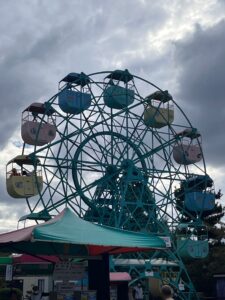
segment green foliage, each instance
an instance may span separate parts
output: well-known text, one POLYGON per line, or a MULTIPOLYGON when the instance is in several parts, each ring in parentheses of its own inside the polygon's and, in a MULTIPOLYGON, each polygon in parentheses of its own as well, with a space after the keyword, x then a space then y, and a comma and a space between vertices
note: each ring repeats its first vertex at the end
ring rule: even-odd
POLYGON ((206 216, 205 214, 203 217, 204 222, 209 226, 213 226, 217 224, 221 219, 224 215, 224 207, 222 207, 222 205, 217 202, 216 202, 215 206, 213 210, 213 211, 208 212, 206 216))
POLYGON ((214 274, 225 273, 224 257, 225 245, 219 244, 213 246, 212 247, 211 245, 208 257, 204 259, 200 260, 194 260, 186 264, 187 269, 190 276, 195 285, 197 291, 199 291, 204 292, 205 296, 213 296, 213 295, 215 288, 215 282, 213 276, 214 274))
MULTIPOLYGON (((213 277, 214 274, 225 273, 224 257, 225 247, 224 241, 225 239, 225 225, 220 221, 223 216, 225 211, 223 206, 218 202, 222 196, 221 189, 214 195, 217 201, 213 210, 209 211, 204 211, 199 214, 200 218, 206 226, 208 234, 209 244, 209 254, 207 258, 187 261, 185 263, 188 273, 195 287, 198 292, 203 292, 206 297, 214 296, 215 288, 215 281, 213 277)), ((184 201, 184 191, 182 195, 182 193, 178 189, 175 194, 176 198, 176 207, 182 214, 180 222, 183 223, 188 223, 195 219, 197 216, 196 212, 189 211, 185 208, 184 201)))
MULTIPOLYGON (((210 226, 213 226, 217 224, 224 215, 224 207, 222 207, 222 205, 217 202, 216 201, 214 209, 210 211, 204 211, 199 214, 199 216, 203 221, 205 223, 210 226)), ((196 218, 197 216, 196 212, 190 211, 185 208, 184 203, 184 198, 182 197, 177 197, 176 200, 176 207, 181 213, 182 211, 182 216, 180 222, 183 223, 187 223, 196 218)))
POLYGON ((0 278, 0 289, 4 287, 5 287, 5 280, 2 279, 4 278, 0 278))
POLYGON ((221 227, 217 227, 215 226, 209 227, 208 225, 208 233, 209 241, 211 245, 216 246, 222 245, 224 244, 223 241, 225 238, 225 228, 223 224, 221 227))
POLYGON ((17 300, 22 300, 22 292, 18 289, 14 288, 10 289, 12 288, 4 288, 0 289, 0 299, 3 300, 11 300, 11 295, 12 291, 16 293, 17 297, 17 300))
POLYGON ((210 248, 208 257, 200 260, 196 259, 186 263, 186 266, 191 279, 193 281, 197 291, 204 292, 204 295, 209 297, 214 296, 215 288, 215 281, 212 275, 223 273, 225 273, 224 257, 225 247, 224 241, 225 237, 225 224, 221 223, 221 219, 224 215, 224 207, 220 204, 217 203, 214 210, 210 212, 212 213, 204 217, 204 222, 207 226, 209 242, 210 248))

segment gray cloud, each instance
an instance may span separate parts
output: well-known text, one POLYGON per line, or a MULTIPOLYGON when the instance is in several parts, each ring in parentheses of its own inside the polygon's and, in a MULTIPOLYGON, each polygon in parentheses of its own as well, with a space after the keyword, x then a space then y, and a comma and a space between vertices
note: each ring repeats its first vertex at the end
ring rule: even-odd
POLYGON ((148 33, 160 28, 167 19, 166 10, 161 8, 159 4, 146 4, 136 1, 97 1, 86 3, 86 1, 78 1, 74 2, 68 1, 61 2, 57 1, 50 5, 45 1, 30 1, 23 0, 19 3, 10 1, 6 2, 1 1, 0 26, 2 43, 0 47, 0 87, 2 108, 0 112, 0 117, 2 121, 0 125, 0 145, 2 149, 8 139, 19 124, 20 114, 25 107, 41 97, 49 97, 56 92, 57 82, 67 73, 73 71, 81 71, 90 72, 102 70, 104 66, 114 68, 113 64, 118 60, 122 60, 122 64, 126 65, 130 58, 128 53, 144 47, 148 33))
POLYGON ((16 229, 17 223, 20 217, 26 214, 26 211, 27 207, 25 199, 16 199, 9 196, 6 190, 5 183, 5 178, 0 177, 0 201, 1 205, 0 212, 0 233, 2 232, 16 229))
POLYGON ((223 37, 225 36, 225 21, 222 21, 208 29, 202 29, 200 25, 197 25, 194 33, 187 38, 175 43, 175 61, 180 70, 178 79, 179 85, 179 98, 183 99, 182 105, 187 113, 195 121, 194 126, 198 127, 203 136, 205 155, 209 164, 218 166, 225 165, 225 139, 224 135, 225 127, 225 41, 223 37))
MULTIPOLYGON (((166 9, 160 7, 160 3, 145 4, 135 0, 127 1, 62 1, 55 1, 49 5, 48 1, 37 0, 32 1, 23 0, 16 2, 10 0, 6 2, 1 0, 0 23, 1 40, 0 49, 0 66, 1 70, 0 77, 1 106, 0 115, 0 150, 4 148, 9 139, 20 126, 21 113, 25 107, 38 99, 47 100, 57 91, 57 82, 68 73, 72 71, 78 72, 83 71, 87 73, 107 69, 115 69, 115 63, 120 61, 123 67, 127 67, 132 59, 130 53, 141 51, 145 52, 148 47, 148 35, 164 26, 168 16, 166 9)), ((24 199, 13 199, 7 193, 5 185, 5 179, 1 177, 0 184, 1 197, 0 204, 8 207, 7 211, 0 211, 0 219, 10 218, 16 220, 23 215, 26 206, 24 199)), ((150 58, 146 56, 147 61, 150 58)))

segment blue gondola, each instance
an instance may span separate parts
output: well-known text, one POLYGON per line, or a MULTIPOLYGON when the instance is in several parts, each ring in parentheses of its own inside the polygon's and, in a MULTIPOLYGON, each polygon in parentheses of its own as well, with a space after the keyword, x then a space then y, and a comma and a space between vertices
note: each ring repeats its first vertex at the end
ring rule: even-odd
POLYGON ((61 88, 61 92, 59 92, 58 99, 59 106, 65 113, 74 114, 79 114, 89 108, 91 104, 91 96, 85 88, 85 86, 89 84, 90 83, 90 79, 89 78, 86 74, 82 73, 70 73, 59 82, 65 82, 65 85, 61 88))
POLYGON ((59 106, 64 112, 72 114, 79 114, 90 107, 91 103, 91 95, 87 93, 76 91, 69 89, 65 89, 61 92, 60 92, 58 97, 59 101, 59 106))
POLYGON ((185 207, 190 211, 198 212, 205 211, 209 211, 214 209, 215 205, 215 194, 210 192, 193 191, 195 192, 191 192, 185 193, 185 200, 184 198, 185 207))
POLYGON ((180 201, 184 201, 184 204, 185 208, 191 212, 200 213, 204 211, 209 211, 214 209, 215 205, 215 193, 213 189, 212 190, 213 184, 213 182, 211 178, 207 175, 197 175, 191 177, 186 180, 182 181, 179 189, 177 189, 174 193, 176 198, 182 200, 180 201))

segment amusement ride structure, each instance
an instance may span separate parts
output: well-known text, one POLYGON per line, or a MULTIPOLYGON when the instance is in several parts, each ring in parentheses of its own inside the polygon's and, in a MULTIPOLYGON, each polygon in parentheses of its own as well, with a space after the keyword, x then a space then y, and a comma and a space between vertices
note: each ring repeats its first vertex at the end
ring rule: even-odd
POLYGON ((22 118, 21 132, 24 143, 22 153, 8 162, 6 170, 7 191, 13 198, 25 198, 30 213, 21 217, 19 221, 31 220, 46 221, 59 212, 66 206, 70 208, 81 218, 93 222, 132 231, 150 232, 164 238, 167 248, 146 254, 141 253, 121 255, 111 259, 111 270, 127 270, 132 276, 131 284, 140 279, 145 286, 147 281, 152 285, 150 289, 154 294, 155 282, 169 283, 177 293, 180 299, 198 299, 185 267, 183 261, 206 257, 209 251, 207 231, 202 215, 213 210, 215 205, 215 194, 212 180, 207 173, 201 145, 201 136, 198 130, 194 128, 182 110, 170 94, 148 81, 132 74, 127 70, 117 70, 109 72, 100 72, 87 75, 83 73, 70 73, 60 81, 58 93, 43 103, 34 102, 23 111, 22 118))

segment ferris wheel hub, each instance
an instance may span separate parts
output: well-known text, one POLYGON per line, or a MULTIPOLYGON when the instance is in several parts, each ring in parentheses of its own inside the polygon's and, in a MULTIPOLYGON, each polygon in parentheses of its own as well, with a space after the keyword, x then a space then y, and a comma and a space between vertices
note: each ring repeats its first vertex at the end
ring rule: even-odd
POLYGON ((134 162, 130 159, 126 159, 122 161, 121 166, 122 168, 126 169, 127 168, 134 167, 134 162))

